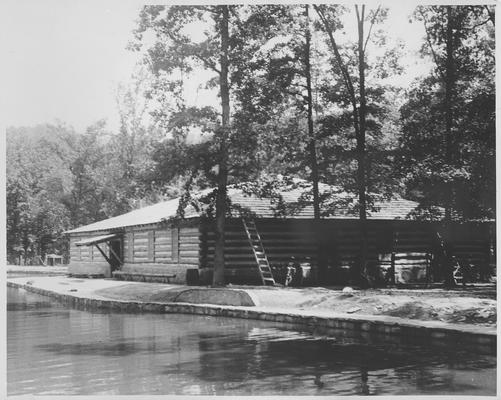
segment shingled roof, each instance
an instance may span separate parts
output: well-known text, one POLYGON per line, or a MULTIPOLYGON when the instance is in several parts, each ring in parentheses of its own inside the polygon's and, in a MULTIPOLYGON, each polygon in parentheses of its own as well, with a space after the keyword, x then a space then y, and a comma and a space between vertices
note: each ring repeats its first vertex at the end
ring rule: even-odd
MULTIPOLYGON (((173 199, 139 209, 114 217, 70 230, 65 233, 78 233, 96 231, 107 231, 126 227, 159 223, 176 217, 180 198, 173 199)), ((270 198, 262 198, 255 195, 247 195, 242 189, 229 188, 228 195, 233 206, 231 213, 233 217, 239 217, 242 209, 258 218, 290 218, 313 219, 313 205, 307 205, 287 216, 277 217, 277 211, 276 202, 270 198)), ((369 212, 368 219, 375 220, 384 220, 407 219, 412 211, 419 205, 415 202, 396 197, 389 201, 375 202, 376 211, 369 212)), ((339 208, 326 219, 358 219, 357 214, 349 213, 346 209, 339 208)), ((300 192, 296 189, 280 193, 286 205, 297 201, 300 192)), ((201 212, 197 212, 192 205, 185 208, 184 218, 192 218, 201 216, 201 212)), ((337 195, 347 197, 346 193, 339 193, 337 195)), ((199 195, 205 195, 210 191, 204 191, 199 195)))

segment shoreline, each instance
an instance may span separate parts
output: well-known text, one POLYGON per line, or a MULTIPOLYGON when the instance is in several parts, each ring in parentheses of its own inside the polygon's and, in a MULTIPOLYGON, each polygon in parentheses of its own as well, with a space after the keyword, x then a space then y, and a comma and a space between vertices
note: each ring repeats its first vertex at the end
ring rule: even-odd
MULTIPOLYGON (((299 329, 311 329, 323 331, 328 335, 334 335, 335 331, 343 330, 372 340, 379 336, 378 340, 393 341, 404 341, 405 343, 422 342, 439 345, 463 344, 483 353, 496 354, 497 331, 495 327, 477 326, 469 324, 453 324, 440 321, 428 321, 381 315, 350 314, 321 310, 288 309, 248 305, 249 297, 256 305, 255 294, 247 293, 247 297, 241 294, 247 291, 239 288, 216 289, 218 298, 229 299, 229 303, 242 302, 247 305, 215 304, 203 303, 211 295, 211 288, 175 287, 183 296, 177 295, 174 301, 143 301, 135 299, 115 299, 96 294, 94 292, 102 293, 104 289, 98 289, 91 292, 75 289, 68 289, 68 283, 59 282, 60 286, 51 287, 43 282, 35 282, 36 277, 8 278, 7 286, 24 290, 53 298, 62 303, 74 307, 90 310, 96 309, 126 312, 178 313, 248 319, 290 324, 299 329)), ((105 288, 111 285, 117 287, 124 285, 124 281, 110 281, 93 279, 91 284, 105 288)), ((84 284, 89 282, 78 279, 84 284)))

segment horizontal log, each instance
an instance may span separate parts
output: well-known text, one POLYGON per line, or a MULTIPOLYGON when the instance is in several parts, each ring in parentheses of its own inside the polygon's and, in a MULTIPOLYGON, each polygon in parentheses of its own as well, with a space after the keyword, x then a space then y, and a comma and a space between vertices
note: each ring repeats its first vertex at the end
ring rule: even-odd
MULTIPOLYGON (((246 254, 234 254, 232 255, 225 253, 224 258, 226 260, 247 260, 250 262, 255 262, 255 258, 253 254, 252 253, 246 254)), ((214 254, 210 254, 212 255, 208 255, 204 258, 208 261, 213 261, 215 257, 214 254)))
MULTIPOLYGON (((275 250, 280 251, 287 251, 297 249, 316 250, 317 246, 312 244, 298 243, 292 244, 274 243, 270 243, 262 242, 261 244, 266 251, 271 251, 275 250)), ((257 242, 251 245, 249 242, 241 244, 225 244, 225 251, 235 252, 244 251, 252 251, 253 246, 260 246, 257 242)), ((213 246, 205 246, 204 249, 209 251, 213 251, 215 247, 213 246)))
POLYGON ((144 258, 144 259, 148 259, 149 257, 148 258, 148 253, 134 253, 134 260, 138 260, 144 258))
POLYGON ((198 237, 199 237, 204 233, 197 229, 192 229, 194 230, 186 231, 184 230, 179 232, 179 237, 185 238, 198 237))
POLYGON ((430 262, 430 260, 426 259, 422 258, 424 259, 403 259, 395 260, 395 265, 422 265, 429 264, 430 262))
POLYGON ((161 251, 155 250, 154 255, 155 253, 155 257, 169 257, 171 256, 171 252, 169 251, 161 251))
POLYGON ((199 257, 199 254, 201 254, 197 251, 184 251, 179 253, 179 256, 183 258, 195 257, 199 257))
POLYGON ((184 230, 184 229, 179 232, 179 237, 182 238, 192 238, 190 237, 198 238, 200 234, 199 230, 198 229, 184 230))
POLYGON ((182 250, 190 250, 197 249, 197 251, 200 247, 200 244, 198 243, 181 243, 183 242, 179 243, 178 248, 182 250))
POLYGON ((488 238, 480 239, 475 239, 471 238, 473 239, 455 240, 452 241, 452 242, 457 245, 468 244, 483 244, 487 245, 489 243, 489 239, 488 238))
POLYGON ((395 253, 395 257, 397 258, 406 257, 425 257, 430 253, 426 252, 407 252, 403 253, 402 252, 398 253, 395 253))
MULTIPOLYGON (((287 255, 291 256, 299 254, 316 254, 316 249, 309 249, 293 248, 281 250, 271 249, 265 249, 265 254, 269 256, 272 255, 287 255)), ((253 255, 253 253, 249 246, 246 248, 237 249, 233 248, 229 249, 225 249, 225 254, 236 255, 240 254, 244 254, 253 255)), ((209 256, 215 253, 213 249, 208 251, 204 251, 201 253, 209 256)))
POLYGON ((148 259, 148 257, 146 253, 138 254, 135 253, 134 256, 134 260, 148 259))
POLYGON ((149 246, 145 246, 141 245, 142 246, 137 245, 139 246, 134 246, 134 252, 139 251, 145 251, 147 252, 149 248, 149 246))
POLYGON ((198 265, 200 261, 199 258, 200 257, 180 257, 180 263, 189 264, 198 265))
MULTIPOLYGON (((234 267, 235 268, 239 267, 256 268, 257 271, 257 265, 254 263, 245 262, 241 261, 234 261, 232 262, 225 262, 225 270, 228 266, 228 268, 234 267)), ((214 267, 214 263, 212 262, 207 262, 202 265, 205 267, 212 268, 214 267)))
POLYGON ((408 252, 422 250, 425 252, 430 252, 433 246, 416 244, 412 245, 405 245, 407 246, 396 244, 395 249, 399 252, 404 252, 407 250, 408 252))
POLYGON ((156 255, 157 254, 171 254, 171 248, 169 247, 155 247, 154 251, 156 255))
POLYGON ((482 248, 466 247, 456 248, 458 247, 453 247, 453 251, 455 252, 468 253, 473 253, 482 254, 490 252, 488 248, 482 248))
POLYGON ((316 255, 314 252, 308 253, 302 253, 298 252, 292 253, 276 253, 266 252, 268 259, 279 259, 283 260, 284 259, 288 260, 293 257, 297 259, 308 258, 312 259, 311 258, 315 257, 316 259, 316 255))
POLYGON ((151 230, 147 231, 135 232, 133 234, 134 239, 142 239, 146 238, 147 239, 151 233, 151 230))
POLYGON ((171 257, 155 257, 154 261, 156 262, 154 263, 163 263, 172 262, 172 261, 171 257))

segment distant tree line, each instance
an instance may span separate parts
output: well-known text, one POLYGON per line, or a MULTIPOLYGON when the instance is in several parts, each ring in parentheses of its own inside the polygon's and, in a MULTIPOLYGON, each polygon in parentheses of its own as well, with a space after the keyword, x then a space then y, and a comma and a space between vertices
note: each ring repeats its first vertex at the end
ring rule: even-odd
MULTIPOLYGON (((7 188, 8 255, 38 256, 54 249, 64 251, 62 230, 126 212, 135 207, 175 195, 188 196, 194 188, 215 188, 208 200, 213 202, 217 231, 214 285, 224 285, 224 231, 227 208, 227 185, 261 181, 279 193, 281 181, 270 178, 278 174, 303 178, 311 183, 302 196, 304 203, 313 204, 316 221, 342 206, 360 217, 360 258, 356 267, 361 281, 367 281, 367 239, 365 222, 376 201, 398 193, 421 204, 416 218, 436 218, 439 207, 445 211, 445 224, 456 219, 495 218, 495 142, 494 42, 495 20, 492 6, 418 6, 410 19, 425 26, 421 55, 434 63, 429 73, 405 88, 395 86, 393 78, 405 70, 400 61, 406 50, 403 43, 392 43, 383 29, 388 9, 380 7, 355 6, 351 9, 340 5, 251 5, 165 6, 157 5, 143 7, 129 48, 142 53, 147 77, 136 76, 136 86, 122 90, 118 102, 121 119, 120 132, 107 132, 102 122, 91 127, 82 135, 63 125, 10 129, 7 136, 8 166, 7 188), (218 106, 194 106, 186 101, 186 84, 202 70, 209 76, 203 90, 217 92, 218 106), (354 195, 355 202, 339 203, 338 198, 318 190, 320 181, 354 195), (353 17, 357 32, 348 32, 343 23, 347 17, 353 17), (151 124, 144 125, 144 114, 149 113, 151 124)), ((259 184, 246 189, 260 191, 259 184)))

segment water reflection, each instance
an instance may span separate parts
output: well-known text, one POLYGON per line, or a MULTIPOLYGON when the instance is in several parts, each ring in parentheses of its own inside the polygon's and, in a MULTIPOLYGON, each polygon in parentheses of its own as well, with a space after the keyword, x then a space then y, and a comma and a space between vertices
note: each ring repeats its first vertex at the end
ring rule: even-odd
POLYGON ((192 394, 243 395, 286 394, 290 395, 411 394, 495 394, 495 357, 468 352, 464 349, 428 348, 422 346, 367 342, 364 337, 352 338, 339 331, 333 339, 306 332, 299 332, 284 326, 266 322, 185 315, 98 313, 66 308, 41 296, 9 288, 8 293, 8 394, 192 394))

